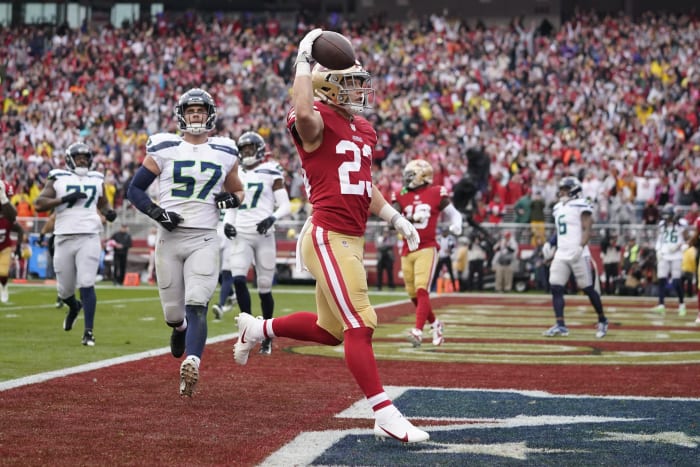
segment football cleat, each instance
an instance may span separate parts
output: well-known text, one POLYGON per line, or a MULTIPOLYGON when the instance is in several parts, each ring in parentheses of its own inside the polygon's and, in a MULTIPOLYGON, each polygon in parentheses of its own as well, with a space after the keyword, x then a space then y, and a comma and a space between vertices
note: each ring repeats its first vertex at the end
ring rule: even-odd
POLYGON ((548 329, 547 331, 543 332, 543 336, 547 337, 564 336, 562 337, 568 336, 569 332, 567 327, 565 326, 561 326, 557 324, 548 329))
POLYGON ((412 443, 426 441, 430 437, 428 433, 415 427, 412 423, 403 416, 395 406, 391 405, 378 410, 375 414, 375 424, 373 429, 375 436, 382 438, 393 438, 405 443, 412 443))
POLYGON ((95 341, 93 333, 91 330, 86 330, 83 335, 82 340, 82 345, 87 346, 91 346, 89 347, 95 346, 95 341))
POLYGON ((73 309, 69 309, 65 317, 63 324, 63 328, 66 332, 71 330, 83 304, 79 301, 77 302, 78 306, 73 309))
POLYGON ((180 331, 174 328, 173 328, 170 340, 171 353, 175 358, 179 358, 184 354, 185 350, 186 334, 186 330, 180 331))
POLYGON ((652 308, 652 312, 653 311, 660 314, 664 314, 665 312, 665 306, 664 304, 660 304, 652 308))
POLYGON ((420 347, 420 346, 422 342, 422 331, 418 329, 414 328, 409 331, 408 337, 407 335, 409 341, 412 345, 415 348, 420 347))
POLYGON ((188 397, 192 397, 195 388, 198 381, 199 375, 198 367, 196 361, 192 358, 186 358, 182 363, 180 369, 180 395, 188 397))
POLYGON ((597 331, 595 335, 596 338, 602 338, 606 336, 608 328, 608 321, 606 320, 606 321, 597 323, 597 331))
POLYGON ((235 362, 243 366, 247 363, 250 352, 256 343, 262 341, 264 337, 263 328, 263 323, 262 318, 256 318, 247 313, 240 313, 236 319, 239 331, 239 336, 237 341, 234 346, 233 352, 235 362))
POLYGON ((259 353, 265 355, 271 355, 272 351, 272 345, 271 347, 272 339, 270 338, 266 338, 262 341, 259 353))
POLYGON ((442 322, 436 319, 432 325, 432 341, 433 345, 438 346, 442 345, 444 342, 444 338, 443 333, 444 327, 442 322))
POLYGON ((222 308, 222 307, 215 303, 212 307, 212 311, 214 315, 215 320, 221 320, 224 312, 222 308))
POLYGON ((680 303, 678 309, 678 313, 679 317, 684 317, 686 314, 686 307, 685 303, 680 303))

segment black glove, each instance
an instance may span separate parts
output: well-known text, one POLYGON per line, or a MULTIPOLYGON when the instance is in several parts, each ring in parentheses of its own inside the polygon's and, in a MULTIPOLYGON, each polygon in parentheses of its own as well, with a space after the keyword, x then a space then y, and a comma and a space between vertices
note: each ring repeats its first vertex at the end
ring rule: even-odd
POLYGON ((215 195, 215 200, 216 204, 219 209, 226 209, 237 208, 241 203, 239 198, 234 194, 226 192, 221 192, 215 195))
POLYGON ((111 209, 104 213, 104 215, 105 219, 109 222, 113 222, 117 217, 117 212, 111 209))
POLYGON ((236 230, 235 226, 229 223, 225 223, 224 228, 224 232, 225 236, 229 239, 233 239, 237 234, 237 230, 236 230))
POLYGON ((257 232, 262 235, 266 234, 268 231, 272 226, 276 220, 277 219, 273 216, 269 216, 261 221, 261 222, 257 224, 257 232))
POLYGON ((178 224, 184 220, 180 215, 174 212, 170 211, 166 211, 159 206, 154 204, 147 210, 147 215, 158 222, 167 230, 171 232, 176 228, 178 224))
POLYGON ((83 192, 79 191, 74 191, 69 194, 65 195, 60 199, 64 203, 73 203, 78 200, 87 198, 87 194, 83 192))

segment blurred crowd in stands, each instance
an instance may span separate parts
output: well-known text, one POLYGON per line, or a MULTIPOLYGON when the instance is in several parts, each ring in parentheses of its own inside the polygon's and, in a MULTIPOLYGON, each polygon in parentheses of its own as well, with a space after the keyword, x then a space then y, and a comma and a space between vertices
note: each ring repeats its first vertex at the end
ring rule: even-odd
MULTIPOLYGON (((544 210, 554 202, 560 176, 573 173, 583 181, 584 193, 596 203, 596 222, 616 224, 652 222, 646 208, 672 203, 695 210, 700 199, 700 19, 690 16, 601 17, 582 13, 558 27, 515 19, 504 25, 470 24, 457 18, 434 16, 391 23, 378 19, 318 26, 339 30, 352 39, 360 60, 372 74, 376 95, 374 121, 379 137, 374 179, 385 195, 400 188, 402 167, 412 158, 423 157, 435 165, 435 183, 451 187, 468 172, 479 182, 474 219, 498 224, 509 209, 519 222, 544 223, 544 210)), ((116 206, 123 205, 125 187, 145 155, 145 142, 151 133, 176 130, 172 106, 181 93, 193 86, 206 88, 218 101, 218 133, 235 138, 248 129, 264 135, 273 154, 287 170, 290 195, 302 216, 305 195, 292 145, 285 128, 294 57, 299 39, 314 24, 300 20, 293 30, 286 30, 275 20, 220 18, 206 21, 194 15, 172 18, 162 14, 156 20, 119 28, 25 26, 0 29, 0 124, 3 178, 13 185, 19 216, 34 216, 30 201, 37 196, 51 167, 62 166, 65 147, 80 138, 97 150, 96 168, 105 172, 107 193, 116 206)))

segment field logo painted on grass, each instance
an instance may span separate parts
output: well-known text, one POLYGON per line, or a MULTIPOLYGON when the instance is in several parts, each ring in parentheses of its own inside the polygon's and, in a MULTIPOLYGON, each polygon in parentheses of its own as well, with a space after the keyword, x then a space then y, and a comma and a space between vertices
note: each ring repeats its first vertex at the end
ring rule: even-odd
POLYGON ((373 418, 363 399, 341 413, 336 417, 363 420, 369 428, 303 433, 262 462, 263 466, 302 465, 465 465, 483 464, 594 465, 636 466, 641 463, 652 465, 696 465, 700 454, 700 427, 696 419, 700 409, 700 399, 672 398, 613 397, 557 395, 533 391, 388 387, 387 391, 404 414, 416 424, 430 432, 430 442, 409 445, 374 438, 371 428, 373 418))

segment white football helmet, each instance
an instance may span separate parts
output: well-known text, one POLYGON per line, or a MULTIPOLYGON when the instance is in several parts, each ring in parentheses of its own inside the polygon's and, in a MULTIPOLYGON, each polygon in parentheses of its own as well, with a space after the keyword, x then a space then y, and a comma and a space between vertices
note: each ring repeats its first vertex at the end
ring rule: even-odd
POLYGON ((374 100, 374 90, 372 86, 370 75, 357 60, 355 65, 343 70, 331 70, 317 63, 312 70, 312 82, 314 94, 324 102, 342 107, 351 113, 356 114, 372 108, 374 100))
POLYGON ((433 180, 433 169, 430 163, 421 159, 416 159, 409 162, 405 167, 403 171, 403 183, 405 188, 409 190, 414 190, 422 186, 432 184, 433 180))

